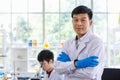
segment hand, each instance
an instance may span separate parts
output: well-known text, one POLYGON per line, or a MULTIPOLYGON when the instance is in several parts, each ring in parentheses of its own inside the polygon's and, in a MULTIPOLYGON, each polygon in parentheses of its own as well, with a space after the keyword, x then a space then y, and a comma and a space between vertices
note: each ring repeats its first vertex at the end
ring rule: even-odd
POLYGON ((99 58, 96 56, 91 56, 82 60, 79 60, 75 62, 75 66, 78 68, 83 68, 90 67, 94 67, 98 65, 99 63, 97 59, 99 58))
POLYGON ((69 57, 65 52, 61 52, 61 55, 60 53, 57 59, 59 61, 64 62, 71 61, 69 57))

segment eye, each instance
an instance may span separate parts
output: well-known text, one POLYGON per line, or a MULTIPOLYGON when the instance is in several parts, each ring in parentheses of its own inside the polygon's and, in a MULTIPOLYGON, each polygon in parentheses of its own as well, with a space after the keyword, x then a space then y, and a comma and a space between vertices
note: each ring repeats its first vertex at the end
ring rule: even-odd
POLYGON ((80 21, 82 21, 82 23, 84 23, 88 20, 84 19, 80 21))
POLYGON ((84 21, 86 21, 86 19, 81 20, 84 21))
POLYGON ((74 22, 78 22, 78 19, 73 19, 74 22))

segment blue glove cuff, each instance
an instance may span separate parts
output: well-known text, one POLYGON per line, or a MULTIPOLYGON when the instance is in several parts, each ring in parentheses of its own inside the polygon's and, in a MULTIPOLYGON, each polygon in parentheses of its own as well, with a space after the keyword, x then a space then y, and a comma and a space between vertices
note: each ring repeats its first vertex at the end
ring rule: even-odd
POLYGON ((74 66, 77 67, 77 63, 78 59, 75 59, 74 62, 74 66))

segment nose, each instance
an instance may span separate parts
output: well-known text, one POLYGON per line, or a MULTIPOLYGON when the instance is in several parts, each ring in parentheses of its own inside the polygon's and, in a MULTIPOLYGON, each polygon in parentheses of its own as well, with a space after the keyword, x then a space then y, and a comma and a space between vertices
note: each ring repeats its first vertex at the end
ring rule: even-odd
POLYGON ((77 23, 77 25, 82 25, 82 22, 79 20, 77 23))

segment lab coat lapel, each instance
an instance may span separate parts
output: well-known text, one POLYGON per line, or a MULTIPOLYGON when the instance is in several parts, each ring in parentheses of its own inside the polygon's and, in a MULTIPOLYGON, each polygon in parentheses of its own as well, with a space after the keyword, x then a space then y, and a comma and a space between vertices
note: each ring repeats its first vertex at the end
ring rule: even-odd
POLYGON ((84 42, 81 42, 77 50, 78 55, 80 54, 78 53, 82 53, 81 52, 86 46, 84 42))
POLYGON ((79 55, 86 46, 87 42, 89 42, 89 36, 92 34, 89 32, 91 34, 86 34, 81 40, 80 42, 79 40, 79 46, 77 50, 77 54, 79 55))

